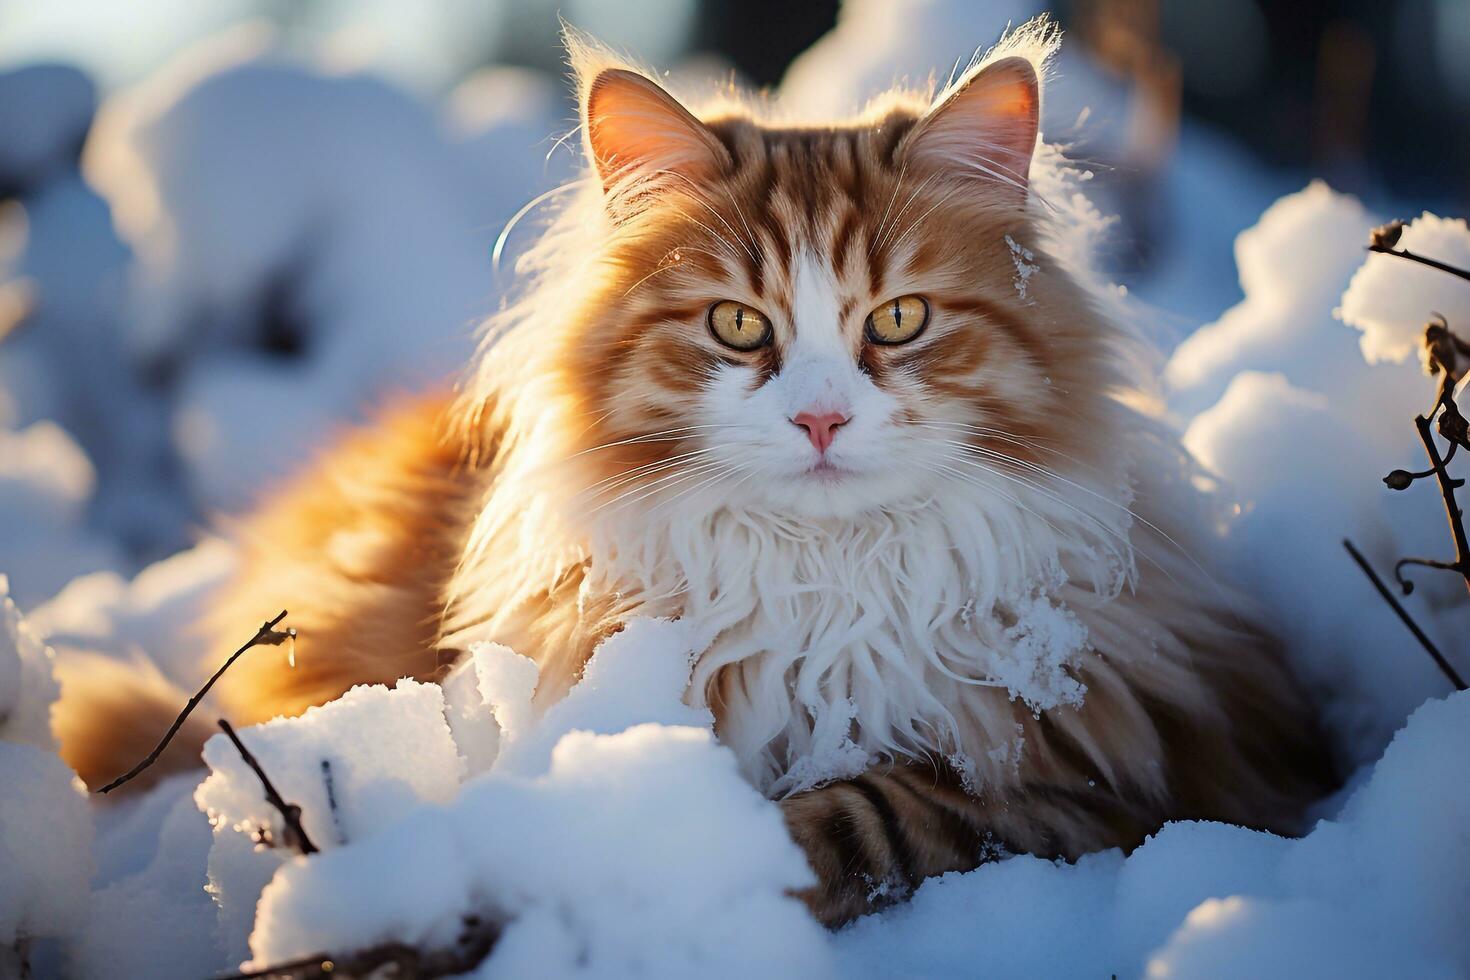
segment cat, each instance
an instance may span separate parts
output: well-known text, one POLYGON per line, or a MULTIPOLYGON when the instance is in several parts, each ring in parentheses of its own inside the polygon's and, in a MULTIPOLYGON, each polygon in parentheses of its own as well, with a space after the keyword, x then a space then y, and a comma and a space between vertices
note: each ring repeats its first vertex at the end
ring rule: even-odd
MULTIPOLYGON (((1108 847, 1134 848, 1167 820, 1212 819, 1293 834, 1307 805, 1337 783, 1311 708, 1246 598, 1205 570, 1215 519, 1175 433, 1141 406, 1148 379, 1140 343, 1062 256, 1059 210, 1039 183, 1065 166, 1038 141, 1042 78, 1057 35, 1037 26, 1015 32, 936 95, 896 89, 853 119, 802 128, 769 121, 760 107, 727 99, 695 114, 648 75, 572 37, 587 171, 521 264, 527 292, 491 321, 479 364, 459 391, 401 400, 282 488, 239 528, 243 567, 213 607, 211 665, 276 610, 287 607, 304 651, 294 671, 272 656, 244 657, 216 688, 220 710, 241 725, 302 711, 361 683, 440 678, 472 641, 497 640, 539 662, 541 705, 563 696, 598 643, 634 616, 681 617, 703 637, 687 697, 713 709, 717 733, 753 784, 778 801, 819 882, 803 896, 820 922, 834 926, 910 894, 925 878, 1017 852, 1068 859, 1108 847)), ((70 664, 56 721, 66 756, 89 783, 116 774, 145 750, 181 702, 161 681, 99 662, 70 664)), ((191 723, 192 752, 207 731, 191 723)))

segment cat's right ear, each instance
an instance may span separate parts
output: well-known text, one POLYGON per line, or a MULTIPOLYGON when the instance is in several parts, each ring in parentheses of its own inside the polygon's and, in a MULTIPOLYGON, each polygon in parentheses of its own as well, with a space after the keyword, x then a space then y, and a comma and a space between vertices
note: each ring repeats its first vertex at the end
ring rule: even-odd
POLYGON ((670 175, 698 183, 712 178, 730 166, 729 153, 711 131, 670 95, 650 79, 626 69, 609 68, 598 72, 585 88, 582 101, 583 132, 588 152, 607 193, 626 188, 634 190, 670 175))

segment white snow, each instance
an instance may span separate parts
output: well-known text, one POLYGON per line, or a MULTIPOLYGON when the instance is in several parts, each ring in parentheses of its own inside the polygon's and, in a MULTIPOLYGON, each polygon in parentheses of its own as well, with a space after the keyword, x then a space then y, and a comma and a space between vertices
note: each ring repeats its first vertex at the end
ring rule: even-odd
MULTIPOLYGON (((499 728, 500 749, 485 770, 461 786, 469 745, 456 746, 439 687, 404 680, 395 688, 359 687, 323 708, 245 730, 241 736, 285 799, 302 807, 304 828, 323 853, 306 858, 288 856, 278 814, 266 803, 258 780, 222 735, 211 739, 204 754, 212 772, 193 795, 213 827, 208 886, 219 910, 220 967, 243 958, 245 937, 256 966, 320 952, 345 952, 393 940, 432 948, 453 946, 465 915, 504 923, 504 933, 482 972, 485 976, 821 975, 831 956, 821 932, 785 890, 806 885, 810 876, 776 809, 740 777, 733 753, 713 741, 710 715, 682 705, 690 658, 688 631, 675 622, 644 620, 602 644, 571 696, 538 717, 531 708, 535 666, 502 647, 478 647, 456 676, 474 676, 477 688, 451 688, 450 704, 478 694, 499 728), (275 849, 256 845, 261 826, 271 827, 275 849), (331 761, 331 803, 320 763, 331 761)), ((483 727, 459 728, 460 737, 481 738, 483 727)))
POLYGON ((84 170, 112 205, 120 232, 137 257, 127 296, 124 342, 132 359, 150 370, 170 373, 173 398, 172 439, 194 502, 205 509, 239 507, 263 485, 280 476, 344 420, 360 417, 384 396, 441 381, 473 350, 473 327, 497 302, 490 252, 503 223, 562 171, 545 162, 545 138, 561 119, 548 82, 529 72, 484 77, 456 92, 449 118, 367 72, 343 73, 313 60, 289 56, 269 33, 243 28, 194 47, 150 78, 105 102, 88 142, 84 170))
POLYGON ((472 646, 469 654, 443 681, 446 721, 465 761, 467 775, 474 775, 489 769, 500 753, 501 746, 529 730, 532 700, 539 673, 534 662, 499 644, 479 643, 472 646))
POLYGON ((1005 686, 1013 699, 1019 698, 1036 712, 1064 705, 1079 706, 1084 702, 1086 688, 1068 668, 1075 665, 1088 643, 1087 630, 1073 613, 1044 595, 1033 595, 1025 598, 1016 608, 1017 622, 1005 631, 1005 638, 1013 645, 1006 657, 993 657, 990 667, 991 678, 1005 686))
MULTIPOLYGON (((315 845, 326 850, 396 823, 422 801, 448 801, 458 787, 464 769, 444 718, 444 701, 440 687, 402 680, 393 691, 381 686, 355 688, 330 704, 309 710, 299 718, 281 719, 247 730, 240 736, 283 797, 302 808, 302 827, 315 845)), ((220 911, 220 935, 225 949, 236 961, 243 956, 260 892, 290 852, 282 819, 267 801, 260 782, 222 733, 206 742, 204 758, 212 773, 196 789, 194 799, 214 829, 214 843, 208 855, 209 888, 220 911), (261 828, 268 828, 274 849, 256 845, 261 828)))
POLYGON ((192 796, 201 775, 188 772, 162 782, 145 797, 98 813, 96 854, 98 866, 83 933, 66 949, 66 974, 79 977, 201 977, 220 972, 222 966, 216 898, 207 890, 209 854, 213 838, 207 817, 194 804, 192 796))
POLYGON ((75 576, 101 568, 116 568, 122 560, 113 541, 87 526, 86 512, 95 484, 95 470, 75 442, 56 424, 41 420, 18 432, 0 426, 0 548, 17 602, 26 609, 56 592, 75 576))
MULTIPOLYGON (((1343 295, 1339 313, 1343 321, 1363 331, 1360 347, 1367 362, 1400 361, 1418 353, 1426 321, 1431 319, 1430 312, 1444 316, 1453 328, 1470 326, 1470 283, 1400 257, 1370 253, 1343 295)), ((1404 226, 1396 248, 1463 268, 1470 268, 1470 229, 1463 218, 1448 219, 1426 212, 1404 226)))
MULTIPOLYGON (((680 622, 646 619, 637 621, 602 643, 586 666, 579 684, 563 699, 549 708, 537 726, 526 732, 513 731, 496 763, 496 771, 528 776, 544 772, 560 739, 573 732, 616 733, 643 722, 708 729, 714 721, 707 709, 688 707, 682 700, 689 681, 694 655, 692 631, 680 622)), ((488 694, 495 699, 509 693, 502 689, 488 694)))
POLYGON ((50 728, 50 706, 59 696, 60 690, 52 670, 53 653, 25 620, 9 595, 8 580, 0 574, 0 740, 29 745, 37 748, 53 750, 57 747, 50 728))
MULTIPOLYGON (((1267 607, 1303 677, 1314 687, 1345 758, 1355 766, 1372 760, 1407 714, 1424 699, 1447 690, 1446 682, 1342 549, 1341 539, 1352 537, 1383 575, 1404 554, 1438 554, 1450 547, 1441 508, 1427 493, 1386 491, 1380 479, 1393 467, 1423 468, 1411 419, 1432 399, 1432 384, 1412 362, 1366 364, 1354 336, 1331 313, 1363 259, 1368 230, 1379 222, 1356 201, 1317 183, 1274 204, 1236 243, 1245 300, 1180 344, 1164 371, 1171 407, 1188 420, 1185 443, 1212 474, 1224 481, 1224 495, 1238 501, 1238 511, 1224 532, 1232 570, 1267 607)), ((1455 656, 1455 640, 1470 622, 1461 584, 1451 578, 1419 574, 1420 589, 1407 601, 1426 630, 1455 656)), ((1383 289, 1415 290, 1412 279, 1383 281, 1383 289)))
POLYGON ((1035 262, 1034 252, 1015 241, 1011 235, 1007 234, 1004 238, 1006 244, 1011 253, 1012 259, 1016 269, 1016 273, 1013 284, 1019 297, 1026 300, 1029 281, 1039 267, 1035 262))
POLYGON ((1461 913, 1470 894, 1470 839, 1463 830, 1470 813, 1470 759, 1454 747, 1470 736, 1470 694, 1421 706, 1338 817, 1323 821, 1305 838, 1295 841, 1221 824, 1171 823, 1126 859, 1115 851, 1092 855, 1071 866, 1022 856, 927 882, 905 906, 859 922, 835 937, 842 974, 855 977, 960 975, 1076 977, 1135 976, 1182 978, 1331 976, 1339 978, 1454 977, 1470 966, 1470 948, 1461 913))
POLYGON ((80 781, 57 756, 49 726, 50 706, 60 692, 51 671, 52 655, 25 623, 7 592, 7 581, 0 575, 0 788, 0 954, 0 975, 23 975, 33 942, 73 937, 85 929, 92 868, 93 817, 80 781))
POLYGON ((14 239, 10 248, 0 247, 0 288, 25 293, 24 310, 0 350, 0 387, 8 390, 9 426, 22 427, 44 420, 57 424, 76 439, 96 469, 96 491, 85 500, 89 522, 115 533, 131 557, 158 557, 184 545, 183 523, 192 517, 169 472, 166 400, 158 385, 149 385, 124 355, 122 307, 131 256, 114 231, 108 206, 82 178, 77 158, 97 100, 91 81, 73 69, 41 67, 0 74, 0 131, 7 132, 7 146, 0 150, 0 182, 18 196, 0 211, 0 238, 14 239), (20 161, 11 152, 31 142, 20 161))
POLYGON ((0 181, 24 183, 39 179, 66 162, 86 133, 96 107, 97 93, 94 84, 84 73, 70 66, 54 64, 36 64, 0 73, 0 131, 6 134, 0 144, 0 181))
MULTIPOLYGON (((443 716, 444 702, 440 687, 401 679, 393 690, 380 686, 358 686, 330 704, 246 730, 241 737, 283 796, 303 807, 305 831, 322 848, 361 837, 395 821, 420 801, 444 802, 451 798, 461 782, 463 767, 443 716), (334 788, 336 806, 329 804, 329 782, 334 788)), ((264 798, 259 781, 222 733, 207 741, 203 757, 211 772, 194 796, 219 833, 274 825, 277 841, 281 836, 280 819, 264 798)))
POLYGON ((6 790, 0 794, 0 968, 6 964, 4 948, 21 941, 69 936, 85 928, 91 866, 92 815, 85 794, 74 774, 53 752, 5 740, 0 743, 0 778, 6 790))
POLYGON ((120 659, 143 655, 155 663, 167 678, 183 688, 196 688, 213 668, 200 656, 203 639, 198 623, 206 599, 236 569, 235 547, 222 538, 209 538, 192 548, 150 565, 129 581, 115 572, 96 572, 75 578, 50 599, 27 613, 31 628, 62 656, 71 653, 102 653, 120 659))
POLYGON ((733 755, 703 730, 642 724, 617 735, 571 734, 559 742, 544 776, 490 776, 471 782, 453 807, 425 809, 380 836, 315 859, 295 860, 266 888, 252 941, 256 962, 269 963, 325 948, 363 946, 395 937, 430 947, 451 945, 463 914, 510 916, 503 937, 478 975, 493 976, 809 976, 825 974, 829 954, 820 930, 783 891, 810 879, 800 853, 786 836, 779 812, 740 778, 733 755), (348 904, 340 899, 382 879, 396 884, 380 901, 348 904))

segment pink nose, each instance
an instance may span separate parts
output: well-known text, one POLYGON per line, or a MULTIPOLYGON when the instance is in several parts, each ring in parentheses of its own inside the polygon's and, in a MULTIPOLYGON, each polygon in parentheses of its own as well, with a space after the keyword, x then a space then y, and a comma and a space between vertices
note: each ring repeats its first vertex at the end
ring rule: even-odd
POLYGON ((836 430, 849 421, 849 416, 839 412, 828 412, 822 413, 802 412, 791 418, 792 422, 806 431, 809 440, 819 453, 825 452, 834 439, 836 430))

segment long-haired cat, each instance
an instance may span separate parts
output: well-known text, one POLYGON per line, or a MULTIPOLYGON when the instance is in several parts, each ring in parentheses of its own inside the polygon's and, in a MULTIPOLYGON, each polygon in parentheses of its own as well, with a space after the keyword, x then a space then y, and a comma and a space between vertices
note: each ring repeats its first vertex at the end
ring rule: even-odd
MULTIPOLYGON (((525 296, 493 320, 481 363, 460 394, 403 404, 349 438, 267 503, 241 531, 244 566, 211 615, 224 650, 276 610, 289 607, 304 653, 294 671, 272 657, 245 658, 218 686, 219 708, 240 724, 298 712, 362 683, 438 677, 473 640, 497 640, 540 662, 542 704, 564 695, 597 643, 633 616, 680 616, 703 632, 688 699, 708 704, 749 779, 779 801, 821 884, 806 897, 821 921, 838 924, 939 874, 1009 852, 1070 858, 1113 845, 1131 849, 1168 819, 1212 819, 1293 832, 1305 803, 1331 788, 1332 770, 1307 705, 1245 601, 1200 568, 1213 528, 1174 436, 1134 406, 1143 381, 1132 332, 1114 324, 1057 253, 1055 205, 1038 191, 1039 76, 1055 40, 1037 28, 1018 32, 933 98, 898 90, 853 119, 802 128, 771 124, 752 106, 724 102, 695 115, 647 76, 574 39, 588 174, 522 265, 531 279, 525 296)), ((176 710, 179 699, 116 668, 69 666, 57 722, 67 756, 89 782, 125 768, 176 710)))

